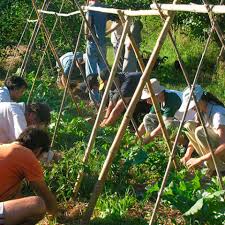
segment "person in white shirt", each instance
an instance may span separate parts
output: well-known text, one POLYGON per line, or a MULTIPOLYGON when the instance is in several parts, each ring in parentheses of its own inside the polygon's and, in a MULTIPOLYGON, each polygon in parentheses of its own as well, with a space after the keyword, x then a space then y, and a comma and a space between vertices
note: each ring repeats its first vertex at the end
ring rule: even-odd
POLYGON ((19 100, 21 98, 28 86, 25 80, 21 77, 15 76, 11 76, 4 82, 4 86, 2 87, 0 87, 0 102, 15 102, 19 100))
POLYGON ((24 103, 6 102, 1 102, 0 105, 0 143, 9 143, 13 141, 18 138, 20 134, 24 131, 26 127, 33 125, 33 126, 42 127, 47 126, 50 122, 51 117, 50 116, 50 109, 48 105, 43 103, 34 103, 26 105, 24 103))
MULTIPOLYGON (((223 103, 210 93, 204 91, 200 85, 196 85, 194 91, 194 92, 200 112, 202 113, 203 119, 206 125, 207 132, 209 136, 209 140, 213 149, 217 162, 218 168, 221 172, 225 172, 225 107, 223 103)), ((187 122, 184 126, 186 128, 185 132, 189 140, 189 144, 186 152, 184 156, 180 161, 190 169, 191 169, 201 164, 205 161, 208 168, 209 169, 208 174, 211 175, 215 173, 215 169, 214 164, 211 157, 211 153, 208 146, 203 128, 199 123, 196 117, 196 121, 191 121, 187 122), (191 157, 194 150, 198 153, 199 157, 195 158, 191 157)), ((183 111, 186 109, 188 100, 190 95, 190 88, 186 88, 183 94, 183 98, 185 99, 181 108, 183 111)), ((194 111, 196 107, 193 98, 190 102, 189 109, 194 109, 194 111)))

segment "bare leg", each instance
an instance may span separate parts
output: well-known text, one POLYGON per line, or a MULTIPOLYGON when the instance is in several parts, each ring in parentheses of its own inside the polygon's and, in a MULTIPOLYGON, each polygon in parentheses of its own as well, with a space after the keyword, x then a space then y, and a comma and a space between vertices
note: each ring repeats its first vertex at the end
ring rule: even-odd
POLYGON ((32 197, 27 197, 19 199, 11 200, 4 202, 4 205, 5 225, 33 225, 39 222, 44 216, 46 212, 46 207, 44 202, 40 197, 34 196, 30 196, 32 197))

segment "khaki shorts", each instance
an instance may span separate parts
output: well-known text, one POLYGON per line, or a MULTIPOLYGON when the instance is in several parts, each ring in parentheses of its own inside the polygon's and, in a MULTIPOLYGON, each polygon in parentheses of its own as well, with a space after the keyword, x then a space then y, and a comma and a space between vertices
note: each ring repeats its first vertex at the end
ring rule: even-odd
POLYGON ((4 203, 2 202, 0 202, 0 225, 4 225, 4 203))

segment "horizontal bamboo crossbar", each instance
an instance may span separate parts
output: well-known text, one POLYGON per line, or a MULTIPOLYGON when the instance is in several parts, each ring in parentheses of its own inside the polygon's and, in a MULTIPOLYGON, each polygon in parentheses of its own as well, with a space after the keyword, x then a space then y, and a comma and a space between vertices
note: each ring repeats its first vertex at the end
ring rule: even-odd
POLYGON ((81 13, 80 12, 79 10, 77 11, 72 12, 68 13, 62 13, 51 11, 42 10, 38 10, 38 13, 46 14, 51 15, 56 15, 60 17, 68 17, 73 16, 81 13))
MULTIPOLYGON (((208 13, 207 9, 205 5, 191 4, 157 4, 159 5, 161 9, 163 14, 168 15, 168 11, 193 12, 196 13, 208 13)), ((152 4, 150 5, 151 9, 147 10, 121 10, 122 13, 127 16, 151 16, 156 15, 156 16, 160 15, 156 4, 152 4)), ((89 6, 83 6, 82 9, 86 12, 87 10, 106 13, 114 14, 118 14, 118 9, 114 8, 93 7, 89 6)), ((55 15, 63 17, 67 17, 75 15, 80 14, 80 10, 68 13, 58 13, 58 12, 42 10, 38 10, 38 12, 44 14, 55 15)), ((225 14, 225 5, 209 5, 210 8, 213 14, 225 14)))
MULTIPOLYGON (((205 5, 193 4, 162 4, 158 3, 159 7, 164 11, 164 10, 171 11, 179 11, 186 12, 203 13, 208 13, 208 11, 205 5)), ((224 14, 225 12, 225 5, 209 5, 210 8, 212 13, 217 14, 224 14)), ((157 5, 156 4, 152 4, 150 5, 151 9, 157 9, 157 5)))

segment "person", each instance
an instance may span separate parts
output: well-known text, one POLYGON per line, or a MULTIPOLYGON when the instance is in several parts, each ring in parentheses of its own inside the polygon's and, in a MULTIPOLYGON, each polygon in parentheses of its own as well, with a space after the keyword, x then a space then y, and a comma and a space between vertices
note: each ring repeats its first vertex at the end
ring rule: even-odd
MULTIPOLYGON (((98 50, 97 46, 87 25, 86 24, 85 29, 85 36, 87 41, 86 52, 85 72, 86 74, 88 84, 91 89, 90 97, 99 105, 101 98, 99 91, 99 86, 98 75, 103 81, 107 81, 109 74, 107 66, 98 50)), ((105 39, 106 31, 106 24, 107 20, 114 20, 113 16, 109 14, 95 11, 87 10, 86 17, 88 22, 98 42, 98 46, 99 46, 102 52, 104 58, 106 59, 106 37, 105 39)), ((89 0, 89 6, 94 7, 103 7, 105 6, 99 2, 101 1, 95 0, 89 0)))
POLYGON ((71 70, 70 80, 70 84, 75 83, 73 82, 78 82, 81 77, 80 74, 80 67, 83 71, 82 65, 84 65, 85 61, 85 54, 78 52, 75 55, 75 63, 73 64, 74 57, 74 53, 72 52, 68 52, 64 54, 59 58, 59 59, 63 69, 63 74, 59 66, 57 61, 56 64, 57 70, 58 72, 57 83, 60 88, 64 88, 66 87, 67 77, 69 76, 70 68, 72 71, 71 70))
POLYGON ((43 170, 38 160, 44 152, 48 152, 50 144, 50 140, 48 134, 44 131, 40 129, 32 127, 29 127, 22 132, 16 141, 9 144, 4 144, 0 145, 0 171, 1 169, 0 178, 0 224, 10 225, 23 224, 35 224, 43 218, 47 212, 54 216, 57 214, 57 203, 53 194, 51 193, 44 180, 43 170), (21 193, 22 183, 25 179, 38 196, 23 197, 21 193))
MULTIPOLYGON (((197 102, 198 107, 203 117, 209 137, 209 141, 213 149, 219 170, 225 172, 225 108, 223 103, 210 93, 204 91, 200 85, 195 85, 194 92, 197 102)), ((186 152, 184 156, 180 161, 190 169, 194 168, 199 165, 205 162, 208 168, 209 175, 215 173, 215 167, 212 160, 211 153, 207 144, 206 137, 203 128, 199 123, 197 117, 195 121, 188 121, 184 126, 186 130, 185 132, 189 140, 189 144, 186 152), (192 158, 192 154, 195 150, 200 157, 192 158)), ((190 88, 185 88, 183 95, 185 100, 180 109, 184 111, 187 106, 187 103, 190 96, 190 88)), ((192 98, 189 105, 189 109, 194 108, 196 111, 196 106, 194 101, 192 98)))
POLYGON ((44 103, 34 103, 26 105, 24 103, 6 102, 1 102, 0 105, 0 143, 9 143, 15 140, 15 139, 19 137, 19 136, 26 127, 32 125, 36 126, 43 127, 47 126, 50 122, 51 118, 50 111, 50 109, 48 105, 44 103))
MULTIPOLYGON (((117 76, 115 77, 115 81, 120 89, 122 97, 123 97, 125 102, 128 103, 133 95, 136 89, 139 82, 141 76, 141 72, 134 72, 132 73, 117 73, 117 76)), ((109 102, 103 121, 102 121, 100 126, 103 127, 108 126, 114 124, 123 112, 125 108, 124 105, 123 101, 120 97, 119 93, 117 89, 115 89, 111 91, 110 92, 109 98, 110 98, 109 102)))
MULTIPOLYGON (((154 92, 157 99, 160 105, 160 108, 165 125, 168 131, 172 134, 172 130, 179 126, 180 122, 180 120, 182 117, 181 112, 179 112, 179 108, 181 107, 182 101, 182 92, 177 91, 173 90, 167 90, 164 86, 160 85, 160 83, 156 78, 152 78, 150 81, 154 92)), ((161 135, 162 131, 161 130, 161 126, 158 122, 158 120, 153 106, 151 106, 150 111, 148 114, 146 114, 143 120, 143 123, 139 126, 138 131, 139 131, 139 135, 143 136, 143 142, 147 144, 148 143, 152 141, 155 137, 161 135)), ((151 105, 152 105, 150 94, 145 88, 142 93, 141 99, 146 99, 147 103, 151 105)), ((185 120, 192 118, 193 120, 193 112, 189 112, 185 119, 187 119, 185 120)))
MULTIPOLYGON (((131 43, 129 37, 127 36, 125 40, 125 49, 123 65, 123 72, 135 72, 139 70, 139 69, 136 57, 131 45, 131 43)), ((130 30, 131 34, 133 37, 138 47, 139 47, 141 40, 141 31, 143 27, 143 26, 140 20, 134 20, 131 25, 130 30)))
MULTIPOLYGON (((119 45, 123 30, 123 27, 119 19, 116 19, 116 20, 112 22, 110 29, 110 30, 107 31, 106 34, 107 35, 111 33, 111 41, 113 48, 114 52, 114 56, 115 58, 119 45)), ((124 48, 123 46, 122 52, 118 65, 118 71, 121 72, 122 70, 124 58, 124 48)))
POLYGON ((17 102, 23 95, 28 86, 26 82, 22 77, 16 76, 12 76, 8 78, 7 78, 5 82, 4 81, 4 86, 0 88, 0 102, 17 102))

